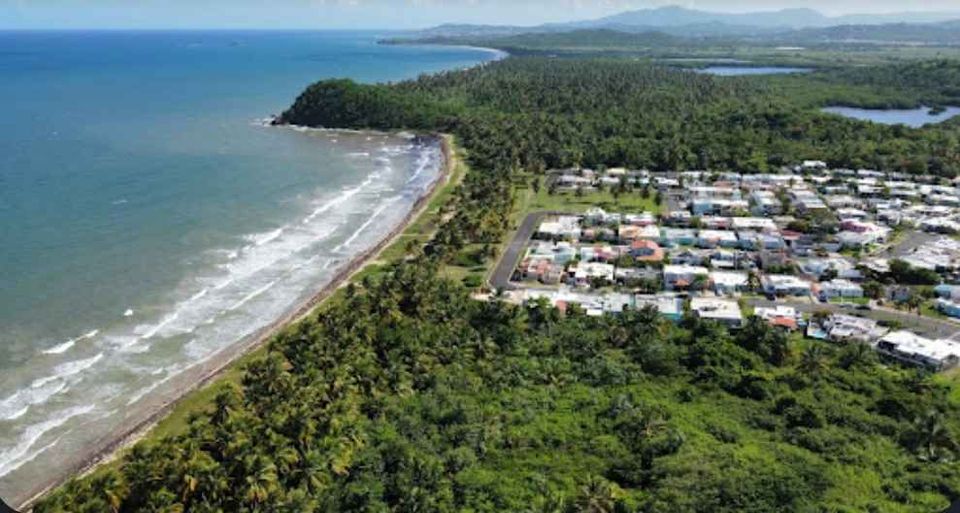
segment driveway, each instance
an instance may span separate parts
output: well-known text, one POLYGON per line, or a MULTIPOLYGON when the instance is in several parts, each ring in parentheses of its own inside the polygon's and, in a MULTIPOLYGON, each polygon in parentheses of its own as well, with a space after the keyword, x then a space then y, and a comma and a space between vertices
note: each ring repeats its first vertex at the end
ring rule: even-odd
POLYGON ((490 286, 498 290, 510 290, 516 288, 511 283, 511 278, 520 260, 526 249, 531 238, 545 217, 549 215, 558 215, 558 213, 550 212, 537 212, 526 215, 516 233, 506 249, 490 277, 489 282, 490 286))

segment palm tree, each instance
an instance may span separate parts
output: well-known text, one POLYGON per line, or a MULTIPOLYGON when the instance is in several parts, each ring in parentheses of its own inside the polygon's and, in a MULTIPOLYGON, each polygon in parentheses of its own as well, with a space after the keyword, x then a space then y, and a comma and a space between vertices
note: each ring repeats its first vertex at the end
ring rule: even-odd
POLYGON ((919 459, 923 461, 950 461, 960 449, 960 445, 945 423, 942 412, 934 410, 929 410, 914 420, 912 428, 908 434, 908 443, 919 459))
POLYGON ((817 344, 809 346, 802 356, 799 369, 807 375, 817 377, 827 370, 827 359, 823 348, 817 344))
POLYGON ((608 482, 595 476, 591 476, 585 484, 581 487, 579 496, 575 502, 574 509, 579 513, 613 513, 616 503, 616 498, 614 489, 608 482))

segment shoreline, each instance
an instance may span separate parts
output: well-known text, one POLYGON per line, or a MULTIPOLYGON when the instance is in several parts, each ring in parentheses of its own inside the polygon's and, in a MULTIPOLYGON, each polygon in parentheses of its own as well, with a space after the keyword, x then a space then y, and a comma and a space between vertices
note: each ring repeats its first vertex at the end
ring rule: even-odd
POLYGON ((263 347, 282 331, 306 318, 357 274, 375 262, 384 250, 392 246, 407 229, 424 214, 437 192, 450 182, 455 165, 451 139, 448 135, 435 133, 425 136, 439 140, 442 160, 438 175, 412 206, 402 220, 374 245, 349 261, 318 291, 266 326, 228 346, 205 361, 187 369, 176 378, 174 389, 155 406, 146 407, 141 418, 122 419, 119 426, 93 443, 76 458, 78 462, 63 468, 59 476, 55 476, 28 491, 15 507, 21 511, 29 511, 43 496, 74 478, 86 475, 122 456, 123 451, 140 441, 165 418, 169 415, 184 398, 214 383, 243 357, 263 347))

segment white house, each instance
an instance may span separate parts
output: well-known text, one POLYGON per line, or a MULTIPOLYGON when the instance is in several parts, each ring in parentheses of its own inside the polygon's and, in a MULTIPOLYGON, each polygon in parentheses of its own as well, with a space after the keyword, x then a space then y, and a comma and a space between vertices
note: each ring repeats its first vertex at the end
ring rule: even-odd
POLYGON ((781 296, 804 296, 809 295, 811 291, 811 287, 810 283, 791 275, 767 275, 762 278, 762 283, 765 293, 781 296))
POLYGON ((960 343, 945 339, 934 340, 925 338, 908 331, 897 331, 886 334, 877 344, 878 351, 903 362, 932 368, 938 370, 942 370, 954 367, 960 362, 960 343))
POLYGON ((732 328, 742 327, 743 319, 739 305, 736 300, 701 297, 691 298, 691 311, 695 313, 698 317, 702 319, 715 321, 732 328))
POLYGON ((848 280, 840 279, 835 279, 830 281, 824 282, 819 285, 821 298, 827 299, 840 298, 859 298, 863 297, 863 290, 861 286, 848 280))
POLYGON ((745 291, 748 287, 748 276, 746 273, 738 272, 714 271, 709 274, 709 279, 716 293, 723 295, 731 295, 745 291))

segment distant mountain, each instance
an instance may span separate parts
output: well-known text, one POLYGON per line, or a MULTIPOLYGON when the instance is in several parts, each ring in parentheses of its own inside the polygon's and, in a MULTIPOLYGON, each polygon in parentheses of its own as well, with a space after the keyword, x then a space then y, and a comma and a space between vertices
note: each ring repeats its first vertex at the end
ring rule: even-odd
POLYGON ((793 42, 805 44, 816 43, 886 43, 919 44, 960 45, 960 20, 935 23, 901 23, 878 25, 845 25, 822 28, 796 30, 778 35, 777 39, 784 42, 793 42))
POLYGON ((546 24, 532 27, 476 25, 444 25, 419 32, 417 37, 493 37, 532 33, 566 32, 578 29, 608 29, 623 32, 643 33, 657 32, 684 37, 751 36, 787 32, 793 30, 866 25, 934 23, 960 19, 960 9, 956 12, 910 12, 879 14, 857 14, 832 17, 811 9, 801 8, 741 13, 712 12, 670 6, 660 8, 629 11, 597 19, 565 23, 546 24))
POLYGON ((898 23, 929 23, 960 19, 960 12, 911 12, 876 14, 856 14, 833 17, 827 16, 813 9, 799 8, 741 13, 729 13, 694 10, 676 6, 630 11, 586 22, 574 22, 573 25, 611 25, 673 27, 692 25, 715 24, 763 28, 779 28, 784 27, 795 28, 824 27, 855 24, 864 25, 898 23))

